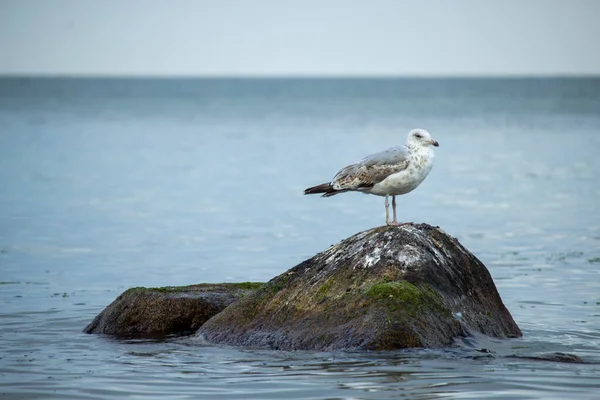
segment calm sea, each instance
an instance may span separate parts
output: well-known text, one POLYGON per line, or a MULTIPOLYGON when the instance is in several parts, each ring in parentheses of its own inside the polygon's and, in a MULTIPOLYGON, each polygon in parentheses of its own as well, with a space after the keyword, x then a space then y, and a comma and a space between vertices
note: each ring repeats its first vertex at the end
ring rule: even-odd
POLYGON ((223 79, 219 80, 33 79, 0 79, 0 399, 371 399, 410 398, 593 399, 599 395, 600 377, 600 79, 223 79), (403 143, 410 128, 427 128, 440 144, 432 173, 417 190, 398 199, 399 220, 436 224, 458 239, 487 265, 508 308, 525 334, 522 339, 502 341, 477 338, 455 349, 385 352, 282 352, 201 345, 179 338, 162 341, 126 341, 80 333, 89 321, 128 287, 182 285, 204 282, 266 281, 350 235, 384 223, 383 198, 351 193, 326 199, 301 195, 303 188, 327 181, 342 167, 371 153, 403 143), (572 353, 584 359, 584 364, 545 362, 511 356, 534 356, 554 352, 572 353))

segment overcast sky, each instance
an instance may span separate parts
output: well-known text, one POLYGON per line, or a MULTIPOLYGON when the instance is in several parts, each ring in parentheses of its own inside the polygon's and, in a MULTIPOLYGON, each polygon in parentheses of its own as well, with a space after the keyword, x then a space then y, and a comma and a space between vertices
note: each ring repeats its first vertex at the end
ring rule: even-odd
POLYGON ((531 75, 600 74, 600 0, 428 0, 217 0, 213 1, 101 0, 0 0, 0 74, 185 75, 505 75, 531 75))

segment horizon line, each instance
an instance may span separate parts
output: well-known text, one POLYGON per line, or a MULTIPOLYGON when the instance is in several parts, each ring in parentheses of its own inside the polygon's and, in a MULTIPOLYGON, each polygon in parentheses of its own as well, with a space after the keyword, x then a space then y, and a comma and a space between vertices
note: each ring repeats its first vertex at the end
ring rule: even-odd
POLYGON ((600 73, 594 74, 566 73, 540 74, 109 74, 76 73, 76 74, 62 73, 0 73, 0 79, 10 78, 17 79, 194 79, 219 80, 232 79, 249 80, 253 79, 262 80, 271 80, 286 79, 295 80, 341 79, 374 80, 379 79, 383 80, 400 79, 595 79, 600 78, 600 73))

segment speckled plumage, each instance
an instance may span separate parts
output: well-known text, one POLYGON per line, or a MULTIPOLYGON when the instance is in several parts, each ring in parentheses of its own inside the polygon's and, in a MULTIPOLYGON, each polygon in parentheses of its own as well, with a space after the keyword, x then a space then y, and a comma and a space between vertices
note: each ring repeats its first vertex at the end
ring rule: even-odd
POLYGON ((429 133, 423 129, 414 129, 409 132, 406 143, 402 146, 394 147, 371 155, 354 164, 348 166, 339 171, 329 183, 325 183, 306 189, 304 194, 315 194, 319 193, 326 197, 349 191, 357 191, 386 197, 386 223, 390 225, 397 225, 396 215, 395 196, 408 193, 416 188, 427 176, 432 168, 435 156, 429 145, 438 146, 438 142, 432 139, 429 133), (388 196, 392 196, 392 203, 394 215, 394 220, 390 222, 388 214, 388 196))

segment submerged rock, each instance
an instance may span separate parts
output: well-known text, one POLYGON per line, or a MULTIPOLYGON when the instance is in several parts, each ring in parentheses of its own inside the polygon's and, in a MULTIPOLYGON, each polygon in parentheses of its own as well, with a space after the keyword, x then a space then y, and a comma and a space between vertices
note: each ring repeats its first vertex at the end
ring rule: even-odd
POLYGON ((486 267, 456 240, 437 228, 424 224, 408 224, 397 227, 380 227, 357 234, 335 245, 273 279, 255 292, 228 307, 202 325, 197 334, 210 342, 291 350, 375 349, 380 350, 413 347, 442 347, 452 345, 455 338, 471 331, 501 338, 521 336, 521 331, 504 305, 486 267))
POLYGON ((129 289, 123 293, 100 313, 84 330, 85 333, 105 334, 130 337, 160 337, 173 334, 178 335, 193 333, 207 320, 243 296, 253 292, 263 284, 252 282, 242 283, 202 284, 179 287, 145 288, 141 287, 129 289))
POLYGON ((532 355, 511 355, 507 358, 515 358, 536 361, 546 361, 564 363, 572 363, 583 364, 587 362, 578 356, 574 354, 559 352, 555 352, 553 353, 548 353, 532 355))

